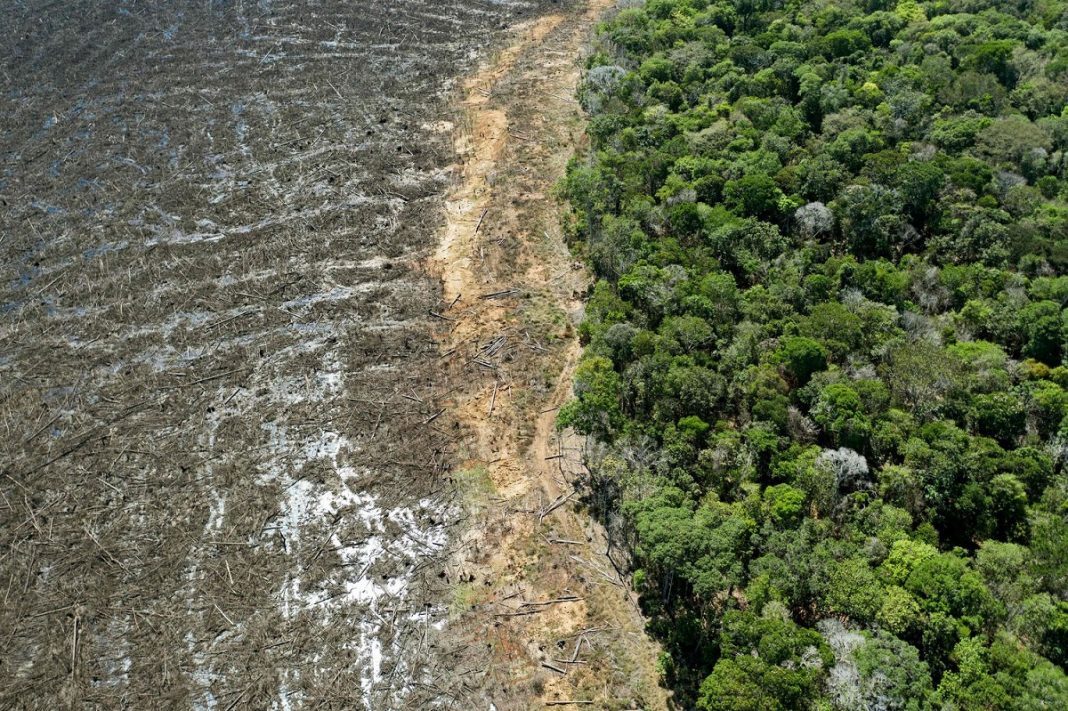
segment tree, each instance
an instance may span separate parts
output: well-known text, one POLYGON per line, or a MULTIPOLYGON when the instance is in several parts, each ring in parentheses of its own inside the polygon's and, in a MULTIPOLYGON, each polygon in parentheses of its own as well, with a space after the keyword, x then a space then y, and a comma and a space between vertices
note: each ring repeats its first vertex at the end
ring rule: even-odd
POLYGON ((990 503, 987 513, 991 521, 989 528, 989 535, 1000 540, 1011 541, 1026 541, 1028 537, 1027 507, 1028 501, 1026 488, 1013 474, 1000 474, 992 478, 988 486, 990 503))
POLYGON ((653 56, 644 61, 639 69, 639 75, 648 83, 667 81, 675 78, 676 72, 674 63, 662 56, 653 56))
POLYGON ((746 393, 751 415, 754 420, 774 423, 779 429, 784 429, 787 425, 789 401, 787 397, 789 386, 774 367, 764 365, 745 370, 742 388, 746 393))
POLYGON ((986 394, 977 394, 972 397, 968 416, 969 425, 979 433, 994 438, 1006 446, 1011 446, 1023 435, 1026 424, 1026 411, 1024 403, 1016 393, 1003 392, 986 394))
POLYGON ((904 585, 912 573, 921 563, 937 556, 938 552, 935 547, 923 542, 904 539, 895 541, 889 554, 880 566, 879 571, 886 581, 894 585, 904 585))
POLYGON ((1015 86, 1017 76, 1015 68, 1011 62, 1012 56, 1016 43, 1010 40, 984 42, 970 49, 961 62, 962 69, 974 69, 980 72, 995 75, 1004 86, 1010 89, 1015 86))
POLYGON ((1039 125, 1033 123, 1024 116, 1015 115, 996 120, 979 133, 977 147, 980 153, 996 163, 1020 166, 1024 163, 1026 156, 1034 149, 1049 151, 1052 147, 1048 132, 1039 125))
POLYGON ((1068 660, 1068 602, 1055 600, 1048 593, 1039 593, 1022 600, 1015 608, 1015 613, 1010 621, 1010 628, 1016 636, 1030 648, 1063 668, 1068 660))
POLYGON ((876 621, 894 635, 912 637, 922 627, 924 619, 918 602, 909 592, 896 585, 892 585, 885 588, 881 606, 876 615, 876 621))
POLYGON ((884 377, 895 400, 919 419, 931 418, 941 410, 960 386, 961 374, 959 365, 951 359, 943 349, 922 341, 890 349, 884 360, 884 377))
POLYGON ((1036 592, 1037 584, 1028 571, 1028 565, 1031 554, 1026 547, 1018 544, 995 541, 985 541, 976 553, 976 567, 987 585, 997 598, 1007 603, 1018 603, 1036 592))
POLYGON ((910 245, 910 237, 902 211, 902 198, 896 191, 881 185, 854 185, 847 187, 830 205, 837 218, 844 245, 853 253, 865 257, 886 257, 895 256, 910 245))
POLYGON ((802 518, 806 496, 804 492, 786 483, 767 487, 763 494, 764 505, 768 516, 775 526, 779 528, 790 528, 796 526, 802 518))
POLYGON ((764 174, 746 175, 738 180, 728 180, 724 187, 724 200, 728 207, 740 215, 775 221, 779 215, 779 207, 784 195, 772 178, 764 174))
POLYGON ((661 585, 661 596, 665 604, 670 602, 675 588, 683 586, 705 604, 710 604, 719 596, 741 584, 754 523, 726 504, 701 506, 694 511, 679 490, 665 490, 662 494, 632 507, 638 542, 637 551, 644 567, 661 585))
POLYGON ((742 585, 745 579, 745 568, 751 554, 751 540, 756 523, 741 513, 740 508, 721 504, 700 506, 695 516, 696 529, 694 544, 695 549, 691 554, 689 563, 683 571, 693 587, 694 593, 701 601, 718 600, 742 585))
POLYGON ((832 706, 843 711, 858 709, 878 709, 888 711, 920 711, 931 708, 932 682, 927 664, 920 660, 918 649, 886 633, 867 634, 847 633, 837 621, 825 620, 820 623, 820 630, 828 639, 835 653, 836 663, 830 672, 828 683, 830 688, 832 706))
POLYGON ((933 163, 912 161, 904 164, 897 171, 895 186, 903 201, 905 211, 914 226, 921 229, 934 222, 938 212, 937 199, 945 181, 945 173, 933 163))
POLYGON ((824 36, 820 44, 820 50, 827 58, 832 59, 847 57, 853 53, 864 51, 872 46, 868 36, 859 30, 837 30, 824 36))
POLYGON ((776 226, 756 219, 736 220, 710 230, 706 231, 706 240, 713 253, 723 262, 724 267, 729 269, 742 279, 751 283, 766 272, 768 261, 783 253, 789 246, 789 241, 776 226))
POLYGON ((665 490, 654 498, 633 506, 635 510, 634 521, 639 543, 636 551, 643 562, 643 568, 653 571, 655 579, 661 583, 661 596, 665 605, 671 601, 674 584, 674 577, 681 568, 688 563, 688 552, 692 531, 694 527, 692 508, 687 505, 681 490, 665 490))
POLYGON ((1068 496, 1061 485, 1048 488, 1039 505, 1032 514, 1030 522, 1030 547, 1034 556, 1033 573, 1041 589, 1063 599, 1068 599, 1068 496))
POLYGON ((998 636, 988 645, 980 638, 963 639, 954 647, 952 655, 958 669, 946 674, 937 690, 936 701, 946 707, 970 709, 1011 709, 1030 710, 1062 708, 1068 703, 1068 680, 1063 671, 1020 646, 1018 642, 1006 636, 998 636))
POLYGON ((990 166, 985 162, 969 156, 961 156, 946 162, 947 175, 951 183, 957 187, 967 189, 978 195, 984 194, 991 184, 994 174, 990 166))
POLYGON ((1062 320, 1060 306, 1053 301, 1040 301, 1028 305, 1020 311, 1019 318, 1025 340, 1022 353, 1050 365, 1060 364, 1062 351, 1062 320))
POLYGON ((668 348, 678 353, 686 354, 697 352, 712 345, 714 336, 713 330, 705 320, 694 316, 685 315, 668 317, 662 322, 659 332, 668 348))
POLYGON ((972 632, 981 629, 986 618, 997 613, 997 604, 977 574, 970 567, 965 559, 953 554, 939 554, 920 560, 906 578, 904 588, 916 596, 923 609, 929 613, 940 613, 962 621, 972 632))
POLYGON ((802 186, 802 194, 807 199, 822 203, 831 201, 849 181, 851 173, 845 164, 828 154, 820 153, 814 156, 806 157, 799 166, 802 186))
POLYGON ((866 449, 872 430, 871 423, 864 410, 862 402, 857 392, 846 383, 832 383, 820 391, 817 401, 811 412, 812 418, 830 438, 833 445, 850 449, 866 449))
POLYGON ((833 557, 827 561, 826 572, 826 582, 820 585, 824 592, 823 596, 824 608, 830 614, 843 615, 859 623, 872 623, 883 605, 884 593, 867 559, 858 555, 853 555, 843 558, 833 557))
POLYGON ((898 465, 887 465, 878 470, 877 477, 879 494, 886 501, 901 507, 917 518, 922 518, 926 511, 926 503, 924 499, 923 483, 915 471, 907 467, 898 465))
POLYGON ((668 310, 670 304, 675 296, 674 286, 686 276, 684 270, 663 268, 648 264, 639 263, 619 279, 619 290, 621 296, 641 309, 653 326, 658 323, 668 310))
MULTIPOLYGON (((969 148, 974 145, 980 132, 992 124, 994 120, 973 111, 969 111, 961 115, 953 115, 937 119, 933 123, 929 135, 932 140, 947 151, 957 152, 969 148)), ((986 165, 973 159, 974 164, 986 165)))
POLYGON ((822 637, 816 632, 799 627, 791 621, 774 615, 759 618, 748 612, 731 611, 725 615, 720 643, 721 655, 712 672, 701 685, 696 707, 702 711, 785 711, 804 707, 818 695, 820 682, 832 660, 830 651, 822 637))
POLYGON ((557 421, 561 427, 572 427, 584 434, 596 434, 606 437, 612 437, 622 427, 623 419, 620 403, 621 382, 609 359, 598 356, 585 358, 576 370, 574 388, 576 398, 562 408, 557 421))
POLYGON ((794 227, 803 239, 807 240, 830 234, 834 228, 835 224, 834 213, 822 202, 814 201, 802 206, 795 211, 793 217, 794 227))
POLYGON ((813 338, 799 337, 785 337, 780 342, 779 347, 772 356, 772 361, 782 366, 795 386, 803 386, 807 384, 813 374, 826 369, 829 354, 826 348, 813 338))
POLYGON ((639 246, 644 240, 644 236, 638 223, 633 219, 608 215, 601 220, 601 229, 589 235, 587 245, 590 259, 597 275, 615 282, 634 265, 639 256, 639 246))
POLYGON ((951 671, 946 674, 939 685, 937 699, 942 704, 953 708, 998 709, 1009 708, 1012 702, 1011 692, 992 673, 989 657, 989 650, 980 638, 967 638, 959 642, 953 649, 952 657, 959 671, 951 671))
POLYGON ((796 327, 800 335, 809 337, 819 341, 827 348, 833 359, 841 360, 861 345, 864 337, 863 323, 859 317, 847 309, 843 304, 831 301, 818 304, 811 309, 808 316, 801 320, 796 327))

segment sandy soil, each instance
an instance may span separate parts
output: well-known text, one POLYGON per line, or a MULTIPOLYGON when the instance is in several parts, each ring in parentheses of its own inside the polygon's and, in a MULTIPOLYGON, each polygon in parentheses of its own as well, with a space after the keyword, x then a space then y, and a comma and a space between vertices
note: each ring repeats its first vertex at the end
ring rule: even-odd
POLYGON ((608 556, 603 531, 575 506, 573 482, 581 471, 580 441, 555 432, 555 412, 569 396, 571 374, 581 352, 575 332, 589 275, 570 256, 560 234, 559 205, 549 196, 581 137, 581 117, 574 97, 580 57, 597 18, 614 4, 607 0, 592 0, 568 12, 540 18, 525 25, 512 45, 465 82, 462 103, 465 112, 455 139, 459 178, 446 204, 447 222, 432 265, 443 281, 442 319, 449 319, 442 346, 443 369, 459 387, 448 403, 465 429, 463 460, 455 475, 465 493, 471 523, 451 558, 446 577, 454 588, 452 614, 439 642, 461 663, 447 687, 450 697, 472 708, 522 709, 582 700, 581 708, 666 708, 667 696, 657 685, 654 645, 646 638, 634 596, 608 556))

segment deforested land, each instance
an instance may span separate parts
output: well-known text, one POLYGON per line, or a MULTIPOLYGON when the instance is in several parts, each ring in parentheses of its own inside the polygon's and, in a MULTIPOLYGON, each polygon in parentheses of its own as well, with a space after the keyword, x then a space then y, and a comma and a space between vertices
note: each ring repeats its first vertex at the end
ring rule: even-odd
POLYGON ((455 691, 445 691, 438 650, 454 591, 445 567, 467 504, 451 476, 462 438, 459 419, 445 404, 458 385, 439 363, 447 327, 440 277, 428 265, 444 224, 444 202, 457 178, 455 139, 466 131, 461 80, 510 43, 517 29, 556 4, 531 2, 4 2, 0 8, 0 450, 0 708, 360 708, 465 707, 455 691))

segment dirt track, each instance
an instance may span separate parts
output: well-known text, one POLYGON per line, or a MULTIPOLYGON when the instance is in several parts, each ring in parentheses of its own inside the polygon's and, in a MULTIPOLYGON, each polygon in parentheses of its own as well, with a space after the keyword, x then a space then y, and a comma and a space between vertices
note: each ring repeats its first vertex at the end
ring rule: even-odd
POLYGON ((462 161, 461 179, 446 203, 447 223, 433 263, 442 278, 450 332, 443 345, 444 369, 459 388, 449 402, 468 431, 459 475, 472 521, 446 570, 455 592, 452 613, 443 638, 449 655, 462 661, 448 688, 472 708, 524 709, 569 700, 592 702, 592 708, 666 708, 667 698, 657 684, 654 645, 645 637, 635 601, 607 554, 604 533, 575 507, 573 483, 581 469, 580 442, 555 433, 555 412, 569 396, 571 376, 580 353, 575 331, 588 278, 562 241, 558 206, 549 195, 581 137, 581 117, 574 99, 580 58, 597 18, 614 3, 607 0, 593 0, 572 12, 543 16, 524 25, 517 40, 465 83, 466 121, 455 142, 462 161))

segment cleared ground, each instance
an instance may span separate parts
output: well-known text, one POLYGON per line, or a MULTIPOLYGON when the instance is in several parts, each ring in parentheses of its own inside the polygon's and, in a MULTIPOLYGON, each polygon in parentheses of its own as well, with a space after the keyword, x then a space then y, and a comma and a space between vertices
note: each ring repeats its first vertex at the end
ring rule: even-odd
POLYGON ((442 197, 453 179, 448 93, 512 24, 540 13, 537 3, 417 0, 398 2, 9 2, 0 3, 0 409, 0 707, 402 708, 418 699, 451 702, 434 677, 434 631, 445 618, 451 593, 440 561, 461 511, 444 474, 457 446, 452 414, 441 410, 454 386, 438 363, 433 331, 444 326, 439 283, 422 268, 439 235, 442 197))
POLYGON ((442 336, 442 373, 457 385, 445 401, 464 426, 455 475, 471 515, 460 536, 453 539, 445 579, 453 587, 450 621, 441 637, 451 663, 442 672, 442 685, 468 709, 586 708, 607 710, 667 708, 670 697, 658 686, 657 647, 648 637, 618 549, 612 552, 603 531, 582 509, 583 441, 555 431, 556 411, 570 396, 573 371, 581 353, 576 330, 590 278, 570 254, 562 234, 560 205, 550 196, 568 161, 583 142, 584 119, 574 97, 583 57, 596 20, 614 7, 612 0, 589 0, 518 26, 514 40, 463 84, 464 129, 455 140, 463 168, 446 204, 447 224, 433 262, 443 279, 450 333, 442 336))

